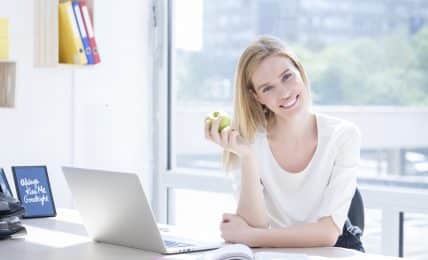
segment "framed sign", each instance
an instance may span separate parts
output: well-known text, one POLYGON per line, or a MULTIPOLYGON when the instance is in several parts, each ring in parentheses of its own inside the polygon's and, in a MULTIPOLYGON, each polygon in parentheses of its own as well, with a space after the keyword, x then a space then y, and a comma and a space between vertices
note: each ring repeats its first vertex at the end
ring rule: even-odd
POLYGON ((12 193, 8 182, 5 174, 3 168, 0 168, 0 192, 1 192, 5 195, 9 197, 12 197, 12 193))
POLYGON ((25 210, 24 218, 51 217, 56 216, 56 211, 52 194, 49 180, 46 166, 14 166, 12 168, 13 174, 17 195, 25 210))

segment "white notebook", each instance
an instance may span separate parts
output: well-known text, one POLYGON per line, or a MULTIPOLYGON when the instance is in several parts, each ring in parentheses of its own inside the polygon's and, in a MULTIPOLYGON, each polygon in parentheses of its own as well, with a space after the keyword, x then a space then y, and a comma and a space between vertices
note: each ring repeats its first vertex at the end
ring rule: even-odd
POLYGON ((253 253, 251 249, 247 246, 243 244, 228 244, 216 250, 208 252, 203 255, 198 259, 203 260, 262 260, 260 259, 267 260, 306 260, 310 259, 307 255, 303 254, 288 253, 268 252, 261 252, 253 253))

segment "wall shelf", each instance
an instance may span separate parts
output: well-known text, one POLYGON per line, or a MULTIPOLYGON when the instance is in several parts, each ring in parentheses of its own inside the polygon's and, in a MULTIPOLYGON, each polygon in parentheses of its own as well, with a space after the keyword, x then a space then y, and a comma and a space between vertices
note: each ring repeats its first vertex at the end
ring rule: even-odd
MULTIPOLYGON (((34 7, 34 26, 35 24, 34 33, 34 54, 35 52, 34 61, 35 66, 40 67, 55 67, 59 65, 59 50, 58 21, 58 4, 62 2, 66 2, 71 0, 35 0, 34 7)), ((94 4, 94 0, 86 0, 86 2, 93 26, 94 25, 93 16, 94 4)), ((67 65, 71 67, 75 65, 67 65)))
POLYGON ((15 100, 16 72, 16 62, 7 60, 0 60, 0 108, 7 107, 12 108, 15 104, 15 100))

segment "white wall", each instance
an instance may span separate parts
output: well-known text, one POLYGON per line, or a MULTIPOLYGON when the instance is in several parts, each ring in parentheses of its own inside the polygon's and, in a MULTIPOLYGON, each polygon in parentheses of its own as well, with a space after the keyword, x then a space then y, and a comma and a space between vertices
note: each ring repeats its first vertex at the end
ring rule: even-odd
POLYGON ((0 167, 4 167, 11 186, 13 182, 10 167, 14 165, 47 165, 55 200, 57 207, 68 207, 72 206, 69 192, 62 175, 60 167, 65 165, 124 170, 140 173, 149 197, 151 178, 149 174, 151 144, 149 136, 151 131, 150 124, 152 61, 151 47, 152 32, 151 1, 127 0, 126 4, 111 0, 95 0, 94 15, 95 32, 102 63, 92 67, 75 68, 68 66, 61 66, 57 68, 37 68, 33 66, 34 31, 34 18, 33 1, 21 0, 0 0, 0 17, 9 17, 10 35, 10 58, 17 61, 17 83, 15 108, 11 109, 0 108, 0 167))

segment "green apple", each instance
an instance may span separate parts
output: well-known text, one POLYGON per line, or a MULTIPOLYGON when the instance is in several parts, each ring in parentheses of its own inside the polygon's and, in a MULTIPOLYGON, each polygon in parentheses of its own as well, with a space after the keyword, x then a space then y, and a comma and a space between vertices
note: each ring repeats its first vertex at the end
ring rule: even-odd
POLYGON ((220 111, 215 111, 206 117, 206 120, 209 124, 210 129, 211 127, 212 121, 220 117, 221 119, 219 125, 218 132, 220 132, 225 128, 231 125, 231 120, 229 116, 225 113, 219 112, 220 111))

